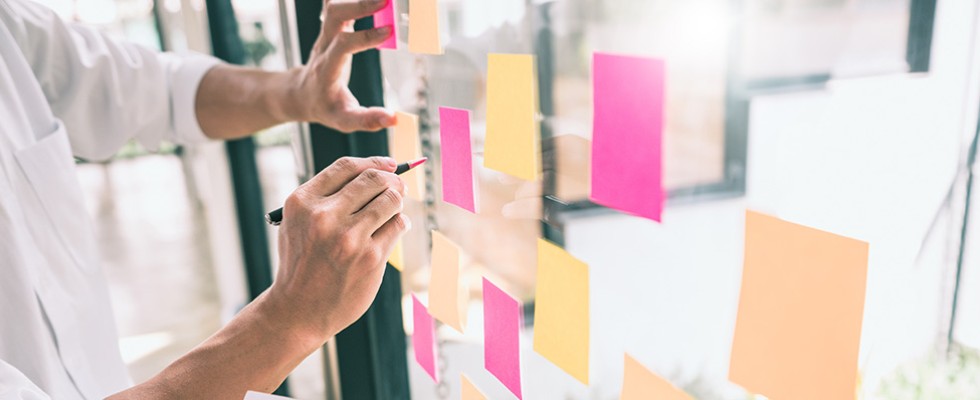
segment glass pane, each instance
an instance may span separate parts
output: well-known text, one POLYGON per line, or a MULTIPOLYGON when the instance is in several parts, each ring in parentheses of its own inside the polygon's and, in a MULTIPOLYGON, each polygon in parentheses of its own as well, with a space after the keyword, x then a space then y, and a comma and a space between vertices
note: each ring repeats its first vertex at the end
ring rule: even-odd
MULTIPOLYGON (((536 262, 536 241, 541 235, 541 182, 524 182, 481 166, 486 126, 486 78, 488 53, 535 53, 535 30, 541 28, 542 9, 550 14, 555 69, 552 76, 538 76, 554 82, 554 93, 540 95, 554 99, 554 114, 544 121, 554 131, 555 157, 555 169, 544 173, 557 175, 556 190, 563 201, 580 201, 588 196, 588 152, 591 135, 591 54, 592 50, 666 58, 669 66, 666 138, 666 179, 669 189, 719 182, 723 177, 724 121, 730 13, 725 1, 676 2, 672 1, 561 1, 538 7, 521 0, 494 1, 462 0, 439 2, 445 55, 419 56, 406 51, 382 51, 389 107, 422 114, 423 152, 431 158, 426 170, 429 202, 410 201, 406 208, 416 227, 404 240, 405 292, 426 296, 430 273, 430 230, 437 229, 458 245, 464 255, 461 276, 468 298, 469 327, 463 335, 444 325, 438 329, 441 350, 453 354, 440 359, 441 368, 456 372, 462 363, 482 362, 482 333, 481 277, 486 277, 526 304, 526 322, 532 323, 536 262), (438 109, 442 106, 470 109, 479 213, 475 215, 441 201, 438 109), (679 34, 689 39, 684 41, 671 40, 679 34)), ((432 398, 435 388, 412 367, 413 394, 421 398, 432 398)), ((458 376, 445 376, 453 393, 458 393, 458 376)), ((525 364, 525 377, 541 373, 533 364, 525 364)), ((401 21, 401 38, 407 38, 405 15, 401 21)), ((401 10, 407 10, 407 1, 400 1, 401 10)), ((411 306, 408 295, 403 304, 411 306)))
POLYGON ((906 55, 910 0, 748 0, 746 4, 746 19, 740 59, 743 76, 749 80, 795 78, 816 75, 830 75, 842 77, 903 71, 907 70, 906 55))
POLYGON ((631 0, 610 2, 586 1, 566 1, 553 3, 551 13, 554 55, 553 70, 555 115, 551 121, 556 139, 556 195, 564 202, 586 200, 588 193, 588 141, 591 137, 592 124, 591 55, 596 51, 655 57, 667 60, 666 100, 664 142, 664 182, 667 190, 717 183, 724 178, 725 103, 731 21, 726 1, 665 1, 631 0))

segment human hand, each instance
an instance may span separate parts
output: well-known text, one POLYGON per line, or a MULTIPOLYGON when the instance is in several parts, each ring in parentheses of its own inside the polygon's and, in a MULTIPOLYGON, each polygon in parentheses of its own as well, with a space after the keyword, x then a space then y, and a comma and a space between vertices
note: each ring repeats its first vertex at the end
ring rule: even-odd
POLYGON ((352 55, 378 46, 392 34, 393 26, 388 26, 354 32, 354 20, 371 15, 385 6, 389 0, 324 0, 321 33, 314 45, 307 64, 295 70, 297 93, 308 107, 304 112, 305 120, 323 124, 343 132, 374 131, 396 124, 394 115, 381 107, 363 107, 348 89, 352 55))
POLYGON ((385 263, 400 236, 410 228, 411 222, 401 213, 406 186, 395 173, 396 162, 390 158, 373 157, 369 158, 341 158, 294 191, 285 202, 279 236, 280 267, 275 281, 268 293, 268 300, 277 303, 276 312, 287 313, 287 322, 305 337, 321 343, 356 321, 370 306, 379 289, 385 269, 385 263))

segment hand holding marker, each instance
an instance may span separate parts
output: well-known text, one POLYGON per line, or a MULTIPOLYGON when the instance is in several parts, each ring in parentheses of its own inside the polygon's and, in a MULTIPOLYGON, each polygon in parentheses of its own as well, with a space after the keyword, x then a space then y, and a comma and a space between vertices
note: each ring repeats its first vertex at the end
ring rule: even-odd
MULTIPOLYGON (((428 157, 421 157, 423 158, 401 164, 398 165, 394 173, 400 175, 426 162, 428 157)), ((265 215, 265 218, 268 223, 274 226, 277 226, 281 224, 283 217, 283 208, 281 207, 265 215)))

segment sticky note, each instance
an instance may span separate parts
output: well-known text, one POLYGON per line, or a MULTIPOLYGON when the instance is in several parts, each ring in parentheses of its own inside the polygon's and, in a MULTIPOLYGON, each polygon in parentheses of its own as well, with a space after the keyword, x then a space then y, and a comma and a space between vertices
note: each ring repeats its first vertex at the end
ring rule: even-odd
POLYGON ((439 108, 440 119, 441 159, 443 200, 448 203, 453 204, 476 214, 476 208, 474 192, 474 183, 470 126, 470 112, 466 110, 444 107, 439 108))
POLYGON ((662 185, 662 139, 664 108, 664 90, 665 66, 663 60, 595 53, 593 57, 593 90, 594 102, 591 185, 590 199, 595 203, 660 222, 665 195, 662 185))
POLYGON ((625 357, 623 385, 620 400, 646 400, 650 399, 665 400, 691 400, 693 398, 666 380, 647 369, 630 355, 626 354, 625 357))
POLYGON ((408 43, 410 51, 415 53, 436 55, 443 54, 443 50, 440 39, 439 28, 439 17, 437 0, 409 0, 409 33, 408 43))
POLYGON ((484 343, 485 368, 518 398, 522 400, 521 371, 519 337, 521 327, 523 323, 522 304, 504 292, 484 277, 483 284, 484 318, 484 343))
POLYGON ((436 355, 434 322, 426 308, 418 299, 414 294, 413 297, 413 328, 412 343, 415 355, 416 362, 422 367, 435 382, 438 382, 438 376, 435 364, 437 358, 436 355))
POLYGON ((379 28, 385 26, 391 26, 392 32, 390 36, 376 48, 383 49, 397 49, 397 26, 396 21, 395 2, 398 0, 388 0, 386 6, 378 11, 373 15, 375 28, 379 28))
MULTIPOLYGON (((399 162, 407 162, 416 160, 422 157, 418 126, 418 116, 402 112, 396 112, 396 125, 390 130, 389 145, 392 157, 399 162)), ((425 191, 424 173, 425 163, 402 174, 401 178, 406 182, 408 197, 419 201, 424 201, 425 191)))
POLYGON ((396 243, 396 244, 392 252, 389 256, 388 262, 393 267, 399 271, 404 271, 404 257, 402 240, 400 238, 396 243))
POLYGON ((486 400, 485 395, 469 380, 465 374, 461 374, 461 400, 486 400))
POLYGON ((781 220, 777 218, 750 211, 746 213, 744 262, 741 290, 730 362, 729 379, 749 391, 773 399, 851 399, 855 397, 859 347, 862 325, 869 248, 867 243, 781 220))
POLYGON ((538 108, 538 101, 535 62, 533 55, 515 54, 489 54, 488 59, 487 100, 487 127, 484 151, 484 166, 529 181, 538 179, 540 167, 540 136, 537 118, 538 108))
POLYGON ((429 308, 433 317, 462 333, 465 329, 466 309, 466 298, 460 282, 460 250, 456 244, 437 231, 432 231, 431 277, 429 287, 429 308))
POLYGON ((533 348, 537 352, 584 384, 589 385, 589 349, 590 327, 588 265, 551 243, 539 238, 537 249, 537 281, 536 285, 533 348))

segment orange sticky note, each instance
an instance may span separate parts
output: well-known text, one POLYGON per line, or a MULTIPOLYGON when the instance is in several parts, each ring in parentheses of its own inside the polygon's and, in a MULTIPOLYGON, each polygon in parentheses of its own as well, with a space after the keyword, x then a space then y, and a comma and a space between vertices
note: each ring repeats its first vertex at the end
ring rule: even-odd
POLYGON ((469 380, 465 374, 461 374, 461 400, 486 400, 485 395, 469 380))
POLYGON ((395 246, 389 257, 388 262, 390 264, 399 271, 404 271, 404 257, 402 240, 401 239, 396 242, 395 246))
POLYGON ((816 400, 855 398, 858 357, 863 315, 869 247, 867 243, 781 220, 777 218, 749 211, 746 215, 744 264, 741 291, 730 363, 729 379, 750 391, 773 399, 816 400))
POLYGON ((630 355, 626 354, 625 357, 623 386, 620 400, 646 400, 650 399, 665 400, 693 400, 689 395, 666 380, 647 369, 630 355))
POLYGON ((489 54, 488 59, 486 138, 484 148, 484 166, 524 180, 532 181, 538 179, 540 167, 540 141, 539 124, 537 120, 538 105, 536 73, 534 56, 523 54, 489 54))
POLYGON ((409 50, 414 53, 439 55, 444 53, 440 40, 439 29, 438 7, 437 0, 409 0, 409 50))
POLYGON ((462 333, 465 328, 465 305, 466 299, 460 283, 460 250, 456 244, 437 231, 432 231, 432 249, 431 276, 429 288, 429 310, 433 317, 462 333))
POLYGON ((589 385, 589 339, 590 335, 588 265, 573 257, 562 249, 547 241, 539 239, 533 346, 534 350, 583 383, 589 385))
MULTIPOLYGON (((389 145, 392 157, 400 163, 416 160, 422 157, 418 127, 418 116, 402 112, 396 112, 396 125, 392 128, 389 138, 389 145)), ((423 164, 402 174, 401 178, 406 182, 408 197, 420 201, 424 200, 425 192, 424 178, 425 174, 423 164)))

